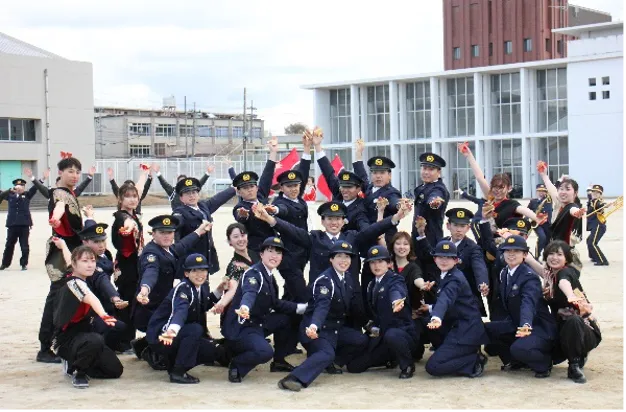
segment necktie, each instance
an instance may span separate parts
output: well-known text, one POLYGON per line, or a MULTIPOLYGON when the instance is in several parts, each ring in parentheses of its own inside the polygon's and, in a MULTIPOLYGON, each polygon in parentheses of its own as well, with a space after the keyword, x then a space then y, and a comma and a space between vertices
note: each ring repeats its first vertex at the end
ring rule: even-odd
POLYGON ((333 235, 332 239, 331 239, 333 244, 336 244, 334 243, 338 240, 336 236, 335 238, 333 235))

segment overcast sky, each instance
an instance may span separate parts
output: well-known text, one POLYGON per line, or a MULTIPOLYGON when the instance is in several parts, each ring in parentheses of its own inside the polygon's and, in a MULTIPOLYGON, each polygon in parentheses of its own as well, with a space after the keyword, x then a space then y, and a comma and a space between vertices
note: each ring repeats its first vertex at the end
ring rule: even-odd
MULTIPOLYGON (((311 125, 313 92, 300 89, 302 84, 436 71, 443 70, 442 0, 391 0, 368 3, 353 0, 271 1, 180 0, 176 1, 148 0, 109 0, 105 2, 78 0, 2 1, 0 13, 0 31, 64 57, 93 63, 95 105, 161 108, 163 97, 174 95, 180 109, 186 94, 188 106, 195 102, 200 109, 224 112, 242 112, 243 88, 247 87, 248 95, 273 134, 281 134, 285 125, 299 120, 311 125)), ((610 12, 614 20, 623 18, 622 0, 579 0, 571 3, 610 12)))

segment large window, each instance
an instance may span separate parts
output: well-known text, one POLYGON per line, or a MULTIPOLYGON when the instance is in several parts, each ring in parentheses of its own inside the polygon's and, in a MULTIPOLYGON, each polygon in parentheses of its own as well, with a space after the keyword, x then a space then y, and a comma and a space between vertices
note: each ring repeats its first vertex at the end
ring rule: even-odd
POLYGON ((130 153, 129 153, 131 157, 136 157, 141 158, 150 156, 150 145, 130 145, 130 153))
POLYGON ((229 128, 226 126, 218 126, 215 128, 216 132, 216 137, 219 138, 225 138, 229 136, 229 128))
POLYGON ((520 77, 520 73, 505 73, 507 74, 491 75, 491 134, 508 134, 521 132, 521 104, 520 77))
POLYGON ((389 85, 383 85, 381 86, 371 86, 367 88, 367 141, 385 141, 390 140, 390 122, 389 85))
POLYGON ((232 129, 232 133, 233 137, 235 137, 239 138, 243 137, 243 127, 241 126, 233 126, 232 129))
POLYGON ((176 135, 176 125, 174 124, 157 124, 156 127, 155 132, 155 136, 170 137, 175 137, 176 135))
POLYGON ((353 170, 352 163, 352 148, 341 148, 339 149, 335 148, 326 149, 326 154, 331 162, 335 157, 335 155, 339 155, 340 158, 346 170, 353 170))
POLYGON ((391 150, 390 146, 368 146, 366 148, 364 160, 367 164, 367 160, 373 157, 378 156, 383 156, 389 158, 391 158, 391 150))
POLYGON ((262 137, 261 132, 261 127, 253 127, 252 130, 252 138, 260 138, 262 137))
MULTIPOLYGON (((538 160, 544 160, 548 165, 548 174, 552 182, 556 182, 563 174, 569 174, 568 136, 562 136, 558 137, 552 136, 545 138, 539 138, 538 141, 538 160)), ((540 183, 542 182, 539 176, 536 183, 540 183)))
POLYGON ((472 77, 463 77, 465 78, 447 79, 447 86, 448 110, 448 136, 452 137, 463 136, 470 136, 475 134, 474 109, 474 86, 472 77))
POLYGON ((151 124, 149 123, 130 123, 129 126, 129 134, 133 135, 150 136, 151 134, 151 124))
POLYGON ((188 137, 193 136, 193 125, 187 125, 181 124, 183 125, 179 125, 179 132, 181 137, 188 137))
POLYGON ((567 89, 566 78, 567 74, 565 68, 556 69, 539 70, 536 72, 537 78, 537 122, 538 132, 553 131, 567 131, 567 89))
POLYGON ((154 150, 155 156, 165 156, 166 154, 166 144, 164 143, 155 143, 154 146, 154 150))
MULTIPOLYGON (((448 160, 448 166, 451 171, 451 182, 448 182, 449 186, 448 188, 451 193, 456 189, 460 188, 465 192, 475 195, 476 193, 476 189, 475 178, 467 160, 457 149, 456 143, 450 143, 451 147, 450 150, 451 156, 448 160)), ((475 152, 475 142, 469 142, 469 147, 472 152, 475 152)))
POLYGON ((406 88, 407 132, 407 139, 415 139, 431 137, 431 104, 430 81, 421 81, 423 82, 407 83, 406 88))
POLYGON ((34 142, 36 139, 36 133, 35 120, 29 119, 18 119, 0 118, 0 141, 34 142))
POLYGON ((429 144, 410 144, 402 147, 402 151, 407 150, 408 165, 406 170, 408 174, 408 188, 406 189, 413 193, 414 189, 423 182, 420 173, 420 164, 418 160, 420 155, 426 152, 431 152, 432 146, 429 144))
POLYGON ((351 141, 351 113, 350 109, 351 95, 349 87, 344 89, 334 90, 330 90, 330 118, 331 124, 330 143, 343 143, 351 141))
POLYGON ((503 140, 492 140, 492 149, 493 169, 491 174, 487 173, 487 180, 490 181, 491 177, 499 173, 507 173, 511 178, 514 187, 522 184, 522 179, 523 175, 522 170, 522 146, 521 139, 505 139, 503 140))

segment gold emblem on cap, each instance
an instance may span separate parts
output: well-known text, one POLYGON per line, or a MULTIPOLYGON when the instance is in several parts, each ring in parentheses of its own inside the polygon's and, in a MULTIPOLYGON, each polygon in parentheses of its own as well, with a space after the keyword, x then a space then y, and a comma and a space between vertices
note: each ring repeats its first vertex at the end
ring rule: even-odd
POLYGON ((384 165, 383 164, 383 160, 379 158, 378 157, 375 161, 375 165, 380 166, 384 165))
POLYGON ((509 237, 507 240, 508 243, 514 243, 515 241, 516 240, 512 237, 509 237))
POLYGON ((191 186, 193 183, 194 182, 190 179, 188 179, 185 181, 185 185, 187 186, 191 186))
POLYGON ((204 259, 200 256, 199 256, 197 257, 196 258, 196 262, 202 262, 203 260, 204 259))
POLYGON ((462 211, 457 211, 457 218, 464 218, 465 216, 465 215, 464 211, 460 210, 462 211))
POLYGON ((347 181, 349 180, 350 176, 348 173, 344 173, 342 176, 342 180, 347 181))
POLYGON ((273 239, 274 243, 281 243, 280 239, 279 238, 275 238, 273 239))
POLYGON ((244 174, 242 177, 243 181, 249 181, 250 179, 250 175, 248 174, 244 174))
POLYGON ((443 244, 442 247, 444 250, 448 250, 450 249, 450 245, 448 244, 443 244))
POLYGON ((426 158, 426 161, 429 162, 433 162, 434 160, 434 156, 430 155, 429 154, 426 158))
POLYGON ((371 252, 372 255, 377 255, 379 252, 379 250, 377 249, 373 249, 371 252))
POLYGON ((172 223, 171 222, 169 218, 164 218, 162 222, 164 226, 165 225, 168 226, 172 223))
POLYGON ((520 228, 524 228, 525 226, 525 224, 523 220, 519 220, 517 223, 517 227, 520 228))
POLYGON ((348 248, 350 246, 346 243, 342 243, 342 247, 344 248, 348 248))
POLYGON ((296 178, 296 177, 295 173, 292 172, 288 174, 288 179, 291 179, 292 180, 296 178))
POLYGON ((102 234, 104 232, 104 228, 102 226, 98 226, 95 230, 96 233, 98 234, 102 234))
POLYGON ((337 204, 332 204, 330 207, 331 211, 338 211, 339 209, 339 205, 337 204))

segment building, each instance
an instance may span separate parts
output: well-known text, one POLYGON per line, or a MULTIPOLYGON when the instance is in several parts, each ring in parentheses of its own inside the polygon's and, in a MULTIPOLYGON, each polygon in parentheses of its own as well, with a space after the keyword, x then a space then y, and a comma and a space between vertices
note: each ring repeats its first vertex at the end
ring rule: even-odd
MULTIPOLYGON (((202 111, 189 111, 185 117, 185 111, 177 110, 173 98, 166 98, 163 109, 142 109, 107 107, 95 107, 95 123, 96 157, 101 158, 157 157, 176 157, 201 156, 228 155, 242 152, 244 132, 244 122, 241 114, 232 114, 210 113, 202 111)), ((251 131, 248 141, 252 146, 259 145, 264 133, 264 121, 253 115, 252 125, 250 129, 249 118, 246 128, 251 131)))
POLYGON ((582 196, 589 182, 604 184, 606 197, 622 194, 623 100, 623 22, 616 22, 562 29, 562 34, 581 37, 570 42, 571 54, 568 58, 545 60, 414 75, 308 85, 302 87, 314 91, 314 122, 325 130, 325 148, 340 154, 346 167, 352 161, 354 144, 360 136, 367 142, 365 158, 377 155, 389 156, 399 167, 393 175, 393 184, 404 193, 420 184, 418 156, 423 152, 432 151, 444 157, 448 164, 443 170, 443 177, 450 191, 460 187, 481 195, 469 166, 457 149, 457 143, 467 141, 488 179, 496 173, 507 172, 511 174, 514 185, 523 191, 523 197, 530 197, 540 179, 536 171, 537 160, 548 161, 550 178, 554 181, 564 174, 570 174, 580 182, 582 196))
POLYGON ((68 60, 4 34, 0 33, 0 148, 0 188, 7 189, 15 178, 24 177, 23 168, 30 168, 39 176, 48 166, 53 170, 52 180, 61 151, 70 152, 81 161, 85 170, 94 163, 93 86, 92 64, 68 60))
POLYGON ((449 70, 561 58, 567 56, 567 43, 572 37, 560 32, 553 32, 552 29, 612 21, 610 14, 578 6, 568 4, 567 0, 444 0, 444 69, 449 70))

